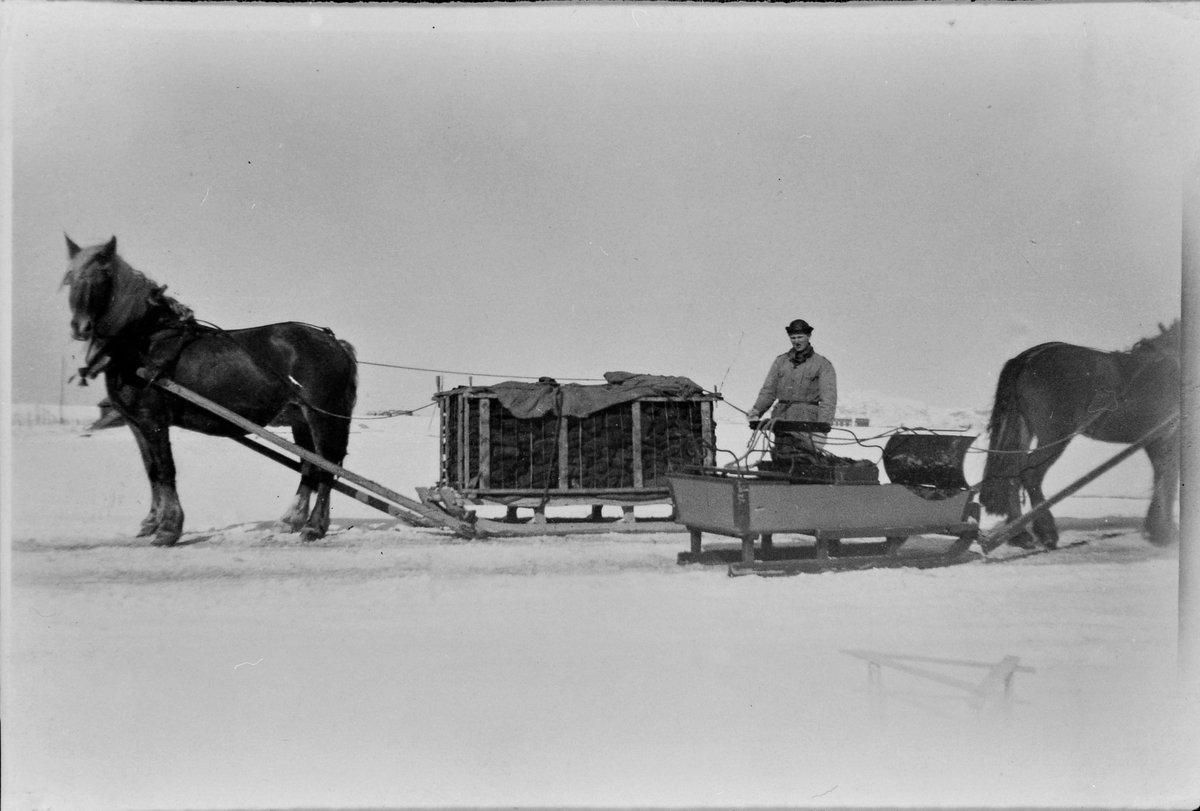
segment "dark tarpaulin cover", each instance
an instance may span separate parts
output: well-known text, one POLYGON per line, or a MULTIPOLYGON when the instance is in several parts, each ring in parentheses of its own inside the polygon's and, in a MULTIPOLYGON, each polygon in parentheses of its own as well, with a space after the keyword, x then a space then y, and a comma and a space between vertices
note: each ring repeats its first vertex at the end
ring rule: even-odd
POLYGON ((561 414, 575 418, 585 417, 612 406, 650 396, 690 397, 702 394, 702 388, 686 377, 661 376, 623 372, 609 372, 604 375, 606 385, 557 384, 550 382, 525 383, 509 381, 486 387, 474 387, 472 391, 493 393, 503 407, 517 418, 530 419, 559 413, 559 400, 561 396, 561 414))

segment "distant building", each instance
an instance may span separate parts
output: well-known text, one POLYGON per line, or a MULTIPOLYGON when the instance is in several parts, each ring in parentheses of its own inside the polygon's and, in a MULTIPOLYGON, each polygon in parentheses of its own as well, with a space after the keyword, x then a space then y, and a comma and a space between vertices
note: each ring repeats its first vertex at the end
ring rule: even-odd
POLYGON ((849 416, 844 418, 835 418, 830 424, 835 427, 865 427, 869 426, 870 422, 869 418, 863 417, 850 418, 849 416))

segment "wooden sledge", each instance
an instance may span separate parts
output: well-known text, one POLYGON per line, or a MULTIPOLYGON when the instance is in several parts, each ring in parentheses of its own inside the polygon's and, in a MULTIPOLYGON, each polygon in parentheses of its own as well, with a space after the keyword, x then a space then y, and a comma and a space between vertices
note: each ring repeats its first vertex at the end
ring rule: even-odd
POLYGON ((154 384, 173 394, 213 413, 268 444, 244 435, 230 437, 244 446, 286 467, 298 471, 303 460, 335 475, 332 489, 413 526, 450 529, 457 536, 469 539, 493 537, 589 533, 654 532, 678 531, 678 525, 669 520, 611 520, 560 522, 551 519, 543 523, 507 523, 479 518, 472 512, 463 508, 451 492, 436 492, 418 489, 420 500, 411 499, 361 475, 355 473, 291 442, 201 395, 168 379, 155 379, 154 384), (290 458, 275 448, 288 452, 300 460, 290 458))
POLYGON ((892 484, 807 484, 745 469, 701 468, 668 477, 678 517, 691 533, 691 549, 678 555, 678 563, 728 564, 730 576, 745 574, 775 575, 885 567, 920 567, 943 566, 974 559, 968 548, 978 538, 980 509, 961 474, 961 460, 974 437, 908 434, 891 437, 883 456, 892 484), (740 549, 703 549, 704 532, 740 539, 740 549), (776 533, 813 537, 815 545, 775 546, 776 533), (920 549, 901 550, 910 537, 935 535, 949 538, 930 550, 931 539, 924 540, 920 549), (842 540, 880 538, 876 543, 842 543, 842 540))

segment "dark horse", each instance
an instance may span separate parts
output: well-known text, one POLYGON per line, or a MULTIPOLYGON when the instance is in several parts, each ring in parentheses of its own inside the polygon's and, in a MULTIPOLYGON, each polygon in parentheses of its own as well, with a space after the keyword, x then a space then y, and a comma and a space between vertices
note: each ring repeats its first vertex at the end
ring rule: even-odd
MULTIPOLYGON (((170 425, 218 436, 241 436, 246 431, 150 383, 151 378, 168 378, 258 424, 290 425, 295 443, 339 465, 345 457, 357 386, 357 365, 353 348, 324 329, 292 322, 228 331, 198 323, 189 309, 164 293, 166 289, 133 268, 117 254, 115 237, 105 244, 82 249, 67 238, 69 266, 62 284, 69 287, 72 337, 88 342, 87 365, 80 370, 83 382, 103 372, 110 402, 129 424, 140 451, 151 486, 151 507, 138 536, 154 535, 153 545, 173 545, 181 536, 184 517, 176 489, 176 473, 169 437, 170 425)), ((300 534, 305 541, 323 537, 328 529, 332 475, 304 462, 297 495, 276 526, 300 534), (317 499, 310 514, 308 505, 315 490, 317 499)))
MULTIPOLYGON (((1101 441, 1132 444, 1145 436, 1180 408, 1180 331, 1178 319, 1168 329, 1159 325, 1160 335, 1139 341, 1129 352, 1108 352, 1057 342, 1040 344, 1009 360, 1001 370, 989 426, 990 444, 979 502, 988 512, 1005 516, 1009 522, 1021 514, 1020 489, 1024 486, 1033 509, 1045 500, 1042 488, 1043 477, 1074 436, 1081 435, 1101 441), (1029 451, 1034 439, 1038 447, 1029 451)), ((1153 497, 1144 525, 1150 543, 1167 546, 1179 537, 1173 514, 1179 486, 1179 435, 1177 422, 1154 437, 1145 445, 1154 473, 1153 497)), ((1037 541, 1049 548, 1057 546, 1058 534, 1053 517, 1047 509, 1032 521, 1037 541)), ((1008 542, 1028 549, 1036 544, 1025 530, 1008 542)))

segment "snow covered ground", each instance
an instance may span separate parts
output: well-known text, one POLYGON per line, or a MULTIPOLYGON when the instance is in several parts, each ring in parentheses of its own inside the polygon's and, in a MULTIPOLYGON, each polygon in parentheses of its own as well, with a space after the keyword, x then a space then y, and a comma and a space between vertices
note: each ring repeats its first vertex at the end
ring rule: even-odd
MULTIPOLYGON (((1146 545, 1136 530, 1149 492, 1149 466, 1138 456, 1058 507, 1066 543, 1087 541, 1054 554, 929 570, 885 570, 775 578, 727 578, 724 569, 677 566, 687 533, 460 541, 439 531, 407 529, 354 501, 335 495, 335 532, 313 545, 269 530, 295 488, 295 475, 227 441, 174 431, 187 534, 176 549, 158 549, 131 537, 148 507, 148 487, 129 431, 49 425, 13 428, 12 584, 4 614, 4 808, 13 809, 249 808, 407 806, 1079 806, 1121 808, 1194 808, 1200 800, 1200 744, 1176 690, 1177 554, 1146 545), (985 662, 1012 655, 1035 671, 1017 673, 1011 698, 973 709, 957 687, 888 669, 880 698, 868 689, 867 666, 844 648, 985 662)), ((429 416, 357 421, 346 466, 402 492, 434 483, 437 466, 436 424, 429 416)), ((1052 492, 1119 448, 1081 441, 1050 474, 1052 492)), ((749 434, 743 425, 725 421, 717 427, 721 446, 741 452, 749 434)), ((982 668, 923 665, 958 679, 981 680, 982 668)), ((982 456, 971 455, 967 479, 978 479, 982 456)), ((873 450, 838 445, 838 453, 872 456, 873 450)))

